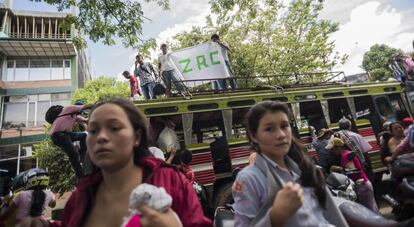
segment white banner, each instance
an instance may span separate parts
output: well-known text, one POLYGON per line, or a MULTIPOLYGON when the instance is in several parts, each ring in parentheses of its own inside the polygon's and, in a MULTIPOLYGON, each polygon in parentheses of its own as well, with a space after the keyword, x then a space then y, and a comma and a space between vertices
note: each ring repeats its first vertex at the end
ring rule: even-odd
MULTIPOLYGON (((228 71, 222 54, 221 47, 219 44, 210 41, 206 43, 183 49, 169 54, 170 59, 174 64, 181 77, 180 80, 216 79, 221 78, 226 78, 231 76, 228 71)), ((202 82, 190 82, 184 84, 191 87, 205 83, 210 81, 206 81, 202 82)))

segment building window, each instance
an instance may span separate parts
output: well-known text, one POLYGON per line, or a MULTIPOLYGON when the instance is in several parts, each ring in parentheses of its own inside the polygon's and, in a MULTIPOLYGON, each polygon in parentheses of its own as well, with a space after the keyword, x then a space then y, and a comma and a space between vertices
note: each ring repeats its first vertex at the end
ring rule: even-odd
POLYGON ((18 146, 20 145, 12 145, 10 146, 1 146, 0 149, 0 160, 6 160, 13 159, 18 157, 18 146))
POLYGON ((7 78, 6 76, 7 81, 12 81, 16 80, 14 78, 15 65, 15 61, 14 60, 10 60, 8 61, 7 62, 7 78))
POLYGON ((13 96, 5 97, 4 102, 4 115, 2 123, 2 127, 6 129, 11 128, 28 127, 41 126, 46 123, 44 119, 45 114, 48 108, 52 105, 59 105, 66 106, 70 104, 71 93, 55 93, 53 94, 44 94, 25 96, 13 96))
POLYGON ((14 60, 7 60, 7 75, 6 77, 7 81, 30 81, 53 80, 70 79, 71 75, 70 60, 66 59, 18 59, 14 60))
POLYGON ((70 79, 71 77, 71 71, 70 64, 71 66, 70 61, 70 60, 64 60, 64 79, 70 79))
POLYGON ((4 113, 3 128, 11 128, 26 127, 26 125, 27 103, 11 103, 9 102, 4 104, 4 113))
POLYGON ((51 71, 52 69, 52 80, 59 79, 63 79, 64 75, 63 61, 61 60, 52 60, 51 71))
POLYGON ((15 67, 15 81, 25 81, 29 80, 29 60, 16 60, 15 67))

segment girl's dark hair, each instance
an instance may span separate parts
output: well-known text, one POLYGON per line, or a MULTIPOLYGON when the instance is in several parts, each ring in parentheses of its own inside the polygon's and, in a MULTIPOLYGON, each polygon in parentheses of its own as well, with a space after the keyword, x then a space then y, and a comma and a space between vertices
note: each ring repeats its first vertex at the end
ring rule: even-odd
POLYGON ((32 194, 32 201, 30 209, 30 213, 29 213, 31 217, 37 217, 42 215, 44 203, 45 201, 46 195, 42 188, 40 187, 36 187, 38 188, 34 188, 32 194))
MULTIPOLYGON (((302 186, 307 187, 312 187, 314 190, 320 204, 325 209, 326 197, 325 181, 321 171, 317 169, 309 157, 305 154, 306 150, 305 148, 298 139, 292 136, 291 146, 287 155, 296 162, 301 170, 301 174, 300 179, 302 186)), ((290 113, 289 109, 287 105, 280 102, 274 101, 264 101, 255 105, 248 111, 247 116, 247 125, 248 137, 250 142, 255 150, 260 154, 260 150, 257 144, 256 144, 251 140, 251 136, 256 134, 259 126, 259 122, 266 113, 284 112, 290 118, 290 113)))
POLYGON ((138 110, 138 109, 132 102, 127 100, 123 98, 112 98, 105 101, 100 102, 95 104, 90 113, 90 117, 97 108, 106 104, 113 104, 118 106, 123 109, 127 116, 135 132, 140 131, 141 133, 140 143, 138 147, 134 147, 134 162, 137 166, 143 157, 152 156, 148 149, 148 124, 147 120, 142 112, 138 110))

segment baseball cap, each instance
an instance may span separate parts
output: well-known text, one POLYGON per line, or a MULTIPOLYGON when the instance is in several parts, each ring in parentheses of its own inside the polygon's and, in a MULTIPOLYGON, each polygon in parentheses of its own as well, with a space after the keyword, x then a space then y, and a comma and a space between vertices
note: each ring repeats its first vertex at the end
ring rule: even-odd
POLYGON ((412 118, 407 117, 403 119, 403 123, 407 125, 412 125, 414 123, 412 118))

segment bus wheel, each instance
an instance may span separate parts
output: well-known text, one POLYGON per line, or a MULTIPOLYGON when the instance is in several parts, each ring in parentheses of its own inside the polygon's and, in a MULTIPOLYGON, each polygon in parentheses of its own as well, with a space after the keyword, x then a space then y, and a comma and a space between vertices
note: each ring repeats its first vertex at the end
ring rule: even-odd
POLYGON ((232 186, 233 182, 229 182, 220 187, 217 193, 215 193, 214 206, 215 209, 220 206, 222 207, 226 205, 227 204, 232 204, 234 201, 232 195, 232 186))

